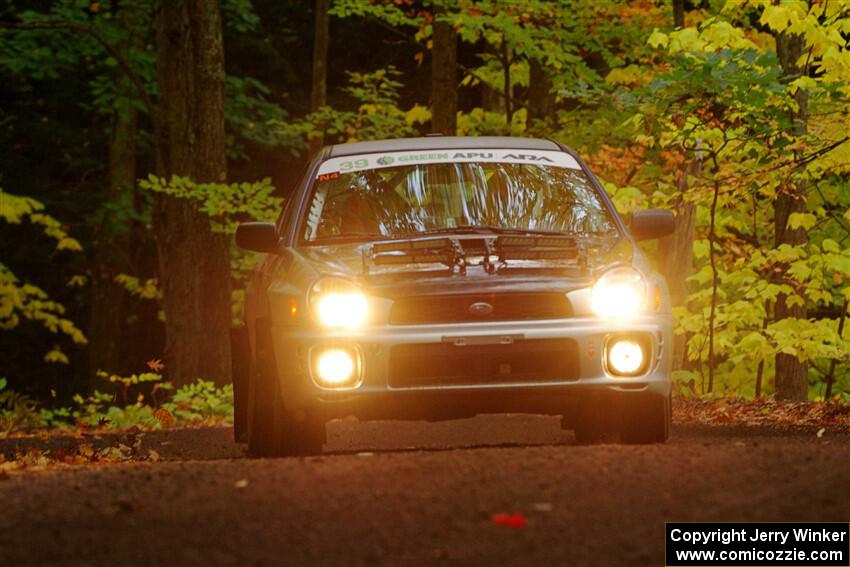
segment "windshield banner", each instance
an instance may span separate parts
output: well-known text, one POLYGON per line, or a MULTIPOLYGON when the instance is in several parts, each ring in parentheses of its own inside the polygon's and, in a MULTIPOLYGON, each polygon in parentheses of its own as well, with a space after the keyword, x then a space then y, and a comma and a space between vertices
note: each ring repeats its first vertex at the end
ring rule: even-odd
POLYGON ((572 156, 564 152, 543 150, 483 149, 468 150, 460 149, 445 150, 415 151, 380 153, 345 156, 329 159, 321 164, 317 176, 319 180, 330 180, 341 174, 371 169, 377 169, 419 164, 460 163, 502 163, 543 165, 580 170, 580 166, 572 156))

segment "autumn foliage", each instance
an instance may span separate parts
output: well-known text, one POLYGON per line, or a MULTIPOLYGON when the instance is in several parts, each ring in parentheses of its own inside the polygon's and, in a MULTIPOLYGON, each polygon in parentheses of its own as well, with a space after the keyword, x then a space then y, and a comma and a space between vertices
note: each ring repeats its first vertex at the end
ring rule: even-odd
MULTIPOLYGON (((16 157, 0 163, 0 239, 17 243, 0 262, 0 332, 4 340, 6 391, 45 401, 45 409, 67 407, 75 394, 86 400, 101 383, 97 375, 131 377, 143 360, 166 359, 164 323, 170 273, 158 273, 155 202, 174 199, 207 216, 213 237, 231 233, 237 221, 273 218, 306 163, 311 144, 421 135, 431 130, 430 60, 436 22, 450 26, 457 40, 457 134, 552 137, 576 149, 591 165, 623 214, 645 207, 671 208, 678 217, 675 236, 646 246, 668 280, 676 305, 675 383, 677 395, 850 401, 850 340, 845 324, 850 296, 850 3, 837 1, 773 0, 684 1, 684 22, 673 22, 673 3, 650 0, 523 0, 336 0, 331 3, 326 101, 312 108, 309 84, 313 17, 309 3, 236 0, 222 3, 226 70, 223 88, 228 179, 209 181, 174 174, 157 177, 154 108, 158 106, 154 14, 150 1, 59 1, 0 8, 0 88, 10 104, 0 117, 2 154, 16 157), (45 154, 57 157, 55 168, 41 166, 45 154)), ((255 260, 231 247, 232 316, 239 323, 246 274, 255 260)), ((115 380, 107 393, 115 400, 129 390, 115 380)), ((153 405, 150 420, 166 425, 170 418, 153 405)), ((758 403, 781 416, 785 406, 758 403)), ((682 407, 699 415, 702 406, 696 403, 682 407)))

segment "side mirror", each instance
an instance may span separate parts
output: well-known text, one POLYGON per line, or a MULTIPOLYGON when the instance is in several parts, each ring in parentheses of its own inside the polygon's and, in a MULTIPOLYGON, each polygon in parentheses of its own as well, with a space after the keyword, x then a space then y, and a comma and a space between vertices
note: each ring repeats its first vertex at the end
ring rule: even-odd
POLYGON ((649 209, 633 212, 630 224, 630 231, 633 237, 638 241, 655 239, 672 234, 675 228, 675 220, 673 215, 670 211, 659 209, 649 209))
POLYGON ((280 239, 275 224, 270 222, 246 222, 239 225, 236 231, 236 242, 239 247, 246 250, 268 253, 278 253, 280 239))

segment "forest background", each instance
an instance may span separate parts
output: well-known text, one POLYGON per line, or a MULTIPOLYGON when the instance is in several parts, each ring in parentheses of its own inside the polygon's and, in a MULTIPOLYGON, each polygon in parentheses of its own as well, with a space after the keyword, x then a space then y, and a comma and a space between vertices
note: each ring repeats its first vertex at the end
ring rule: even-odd
POLYGON ((39 399, 43 421, 69 404, 131 404, 138 390, 156 402, 157 388, 225 404, 230 371, 229 326, 239 324, 244 285, 254 257, 236 249, 230 236, 239 220, 273 220, 312 154, 324 144, 425 134, 508 135, 555 138, 585 155, 622 213, 657 206, 676 212, 676 233, 646 247, 670 285, 677 325, 675 388, 685 396, 774 396, 779 399, 850 401, 850 339, 846 330, 850 280, 850 2, 843 0, 314 0, 190 0, 158 4, 152 0, 0 0, 0 354, 0 409, 8 414, 39 399))

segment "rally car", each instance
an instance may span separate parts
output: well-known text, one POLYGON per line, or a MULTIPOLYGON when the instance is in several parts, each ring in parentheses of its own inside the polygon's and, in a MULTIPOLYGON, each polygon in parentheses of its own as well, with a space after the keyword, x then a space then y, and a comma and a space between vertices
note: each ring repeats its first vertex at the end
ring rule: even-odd
POLYGON ((243 223, 235 236, 241 248, 264 253, 246 292, 245 327, 233 335, 236 436, 248 442, 249 455, 260 457, 315 454, 322 452, 326 423, 333 418, 447 420, 487 413, 531 413, 559 415, 581 444, 610 439, 631 443, 665 442, 670 428, 672 317, 666 285, 635 242, 660 237, 673 231, 673 215, 661 210, 637 211, 624 221, 591 171, 575 152, 555 141, 506 137, 429 137, 329 145, 314 158, 275 222, 243 223))

